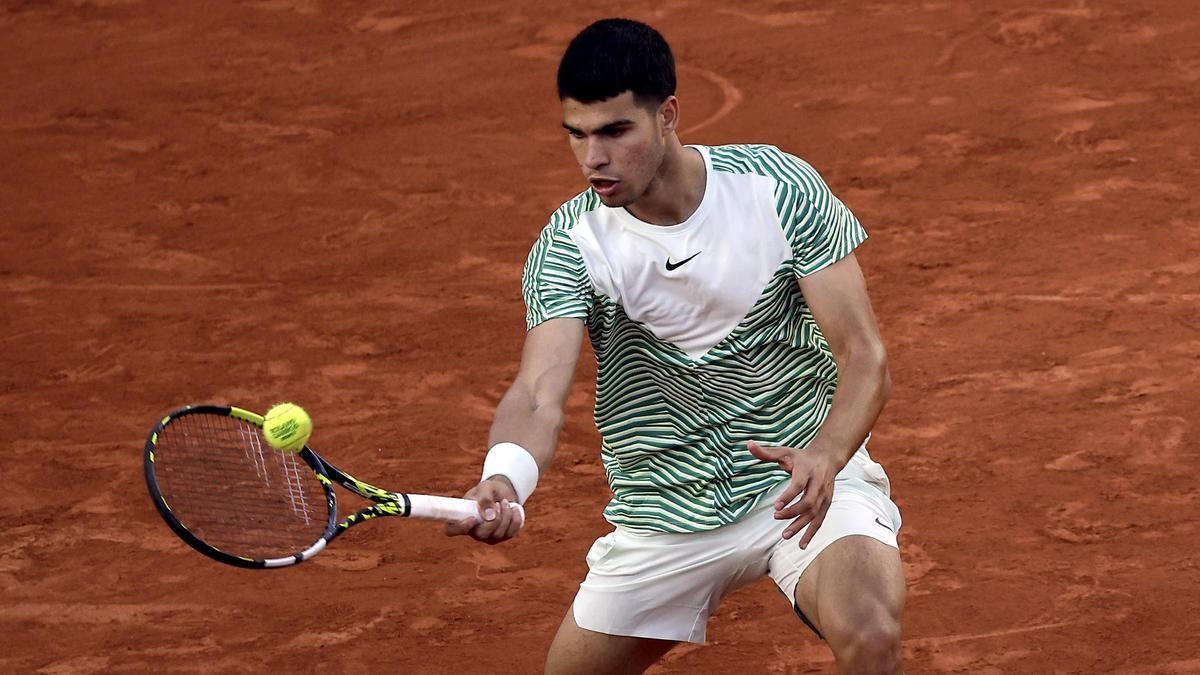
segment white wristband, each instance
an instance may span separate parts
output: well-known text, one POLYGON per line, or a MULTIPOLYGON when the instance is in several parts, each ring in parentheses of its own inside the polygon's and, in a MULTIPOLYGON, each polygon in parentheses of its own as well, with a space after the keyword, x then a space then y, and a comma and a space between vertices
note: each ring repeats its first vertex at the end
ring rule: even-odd
POLYGON ((492 447, 487 454, 484 464, 481 481, 497 475, 502 475, 509 479, 517 494, 517 502, 523 504, 533 492, 539 479, 539 471, 535 458, 524 448, 512 442, 501 442, 492 447))

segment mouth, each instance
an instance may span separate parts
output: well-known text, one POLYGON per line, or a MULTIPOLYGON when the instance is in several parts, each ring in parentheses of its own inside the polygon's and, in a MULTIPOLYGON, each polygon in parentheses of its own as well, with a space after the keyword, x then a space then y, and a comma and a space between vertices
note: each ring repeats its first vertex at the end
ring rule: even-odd
POLYGON ((596 194, 603 196, 610 196, 615 192, 621 181, 618 180, 599 178, 594 177, 588 180, 596 194))

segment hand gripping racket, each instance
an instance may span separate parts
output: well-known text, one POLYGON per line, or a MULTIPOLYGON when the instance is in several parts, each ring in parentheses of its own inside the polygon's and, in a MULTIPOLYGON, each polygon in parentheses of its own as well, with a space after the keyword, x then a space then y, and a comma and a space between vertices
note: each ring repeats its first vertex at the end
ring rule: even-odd
MULTIPOLYGON (((236 407, 200 405, 181 408, 164 417, 151 431, 145 446, 144 468, 147 485, 156 508, 173 532, 196 550, 220 562, 247 568, 270 568, 294 565, 319 554, 329 542, 353 526, 380 516, 400 516, 455 522, 471 517, 482 519, 477 502, 471 500, 387 491, 362 482, 335 467, 306 445, 299 453, 279 451, 267 445, 262 434, 263 416, 236 407), (333 482, 374 503, 338 522, 337 500, 333 482)), ((524 510, 514 503, 520 523, 524 525, 524 510)))

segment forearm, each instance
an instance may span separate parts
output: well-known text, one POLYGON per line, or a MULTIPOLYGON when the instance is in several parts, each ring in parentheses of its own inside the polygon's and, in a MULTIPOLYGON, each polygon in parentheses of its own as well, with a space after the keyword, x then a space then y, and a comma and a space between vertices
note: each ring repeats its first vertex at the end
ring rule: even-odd
POLYGON ((849 351, 838 360, 838 384, 829 414, 810 447, 830 452, 838 462, 839 467, 845 465, 865 440, 879 416, 889 396, 891 385, 885 352, 881 346, 865 345, 858 349, 849 351))
POLYGON ((561 406, 556 401, 540 400, 530 388, 517 381, 507 392, 497 407, 489 436, 489 446, 504 442, 511 442, 521 446, 532 455, 538 466, 540 472, 544 473, 550 466, 564 418, 561 406))

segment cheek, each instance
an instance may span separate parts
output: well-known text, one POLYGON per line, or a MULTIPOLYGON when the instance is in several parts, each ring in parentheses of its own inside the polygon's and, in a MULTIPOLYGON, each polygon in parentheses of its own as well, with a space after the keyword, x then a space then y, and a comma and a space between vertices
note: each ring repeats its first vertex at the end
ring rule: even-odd
POLYGON ((585 149, 583 144, 572 141, 570 144, 571 151, 577 163, 582 167, 583 167, 585 160, 585 149))
POLYGON ((628 157, 630 170, 636 173, 641 184, 646 185, 654 178, 662 155, 661 150, 649 144, 643 144, 631 149, 628 157))
POLYGON ((631 177, 636 176, 641 178, 653 172, 648 165, 652 155, 651 149, 645 144, 638 144, 630 144, 622 148, 621 153, 621 164, 627 174, 631 177))

